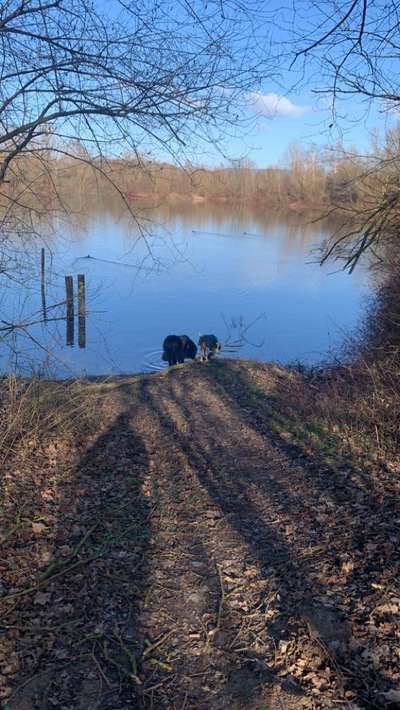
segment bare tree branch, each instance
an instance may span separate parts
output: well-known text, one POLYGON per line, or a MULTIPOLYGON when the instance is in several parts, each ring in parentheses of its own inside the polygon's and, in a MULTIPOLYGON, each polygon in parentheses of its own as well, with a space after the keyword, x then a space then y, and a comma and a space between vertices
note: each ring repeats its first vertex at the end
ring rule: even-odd
POLYGON ((22 234, 24 217, 27 222, 27 231, 31 233, 31 217, 39 207, 43 196, 34 193, 41 176, 46 175, 49 190, 63 211, 65 206, 49 168, 44 165, 62 155, 88 163, 114 186, 127 208, 132 212, 122 192, 98 163, 125 150, 140 156, 142 145, 167 153, 183 163, 183 150, 194 142, 216 140, 218 129, 222 138, 228 125, 237 127, 239 102, 270 73, 261 48, 260 37, 255 38, 254 29, 262 27, 266 15, 256 0, 241 3, 236 0, 225 0, 224 6, 203 0, 178 0, 173 14, 168 0, 115 0, 102 7, 91 0, 4 0, 0 6, 0 183, 8 183, 1 193, 0 226, 4 237, 12 232, 12 214, 14 209, 15 235, 22 234), (85 149, 85 157, 72 151, 75 143, 85 149))

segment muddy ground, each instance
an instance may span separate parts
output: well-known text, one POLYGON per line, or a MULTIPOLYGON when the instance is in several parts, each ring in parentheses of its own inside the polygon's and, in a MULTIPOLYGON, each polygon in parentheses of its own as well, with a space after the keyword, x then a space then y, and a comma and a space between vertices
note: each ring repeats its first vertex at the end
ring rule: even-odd
POLYGON ((28 456, 8 459, 2 478, 3 521, 0 560, 0 692, 6 710, 122 710, 126 708, 217 709, 366 708, 400 708, 399 469, 363 455, 337 434, 327 431, 302 408, 298 375, 278 367, 223 360, 179 366, 161 374, 90 384, 102 413, 94 432, 79 431, 72 436, 54 434, 44 442, 34 442, 28 456))

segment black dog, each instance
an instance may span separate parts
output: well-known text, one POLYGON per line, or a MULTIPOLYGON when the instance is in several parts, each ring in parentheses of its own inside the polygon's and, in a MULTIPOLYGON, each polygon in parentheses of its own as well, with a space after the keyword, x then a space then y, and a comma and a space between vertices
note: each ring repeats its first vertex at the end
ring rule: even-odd
POLYGON ((216 336, 212 334, 205 335, 201 335, 199 339, 198 344, 200 348, 201 354, 201 359, 206 361, 210 359, 215 353, 221 351, 221 346, 216 336))
POLYGON ((176 336, 178 335, 170 335, 165 338, 163 345, 163 351, 162 360, 167 361, 170 366, 174 365, 178 363, 183 363, 185 358, 195 359, 197 352, 197 348, 194 342, 186 335, 176 336))

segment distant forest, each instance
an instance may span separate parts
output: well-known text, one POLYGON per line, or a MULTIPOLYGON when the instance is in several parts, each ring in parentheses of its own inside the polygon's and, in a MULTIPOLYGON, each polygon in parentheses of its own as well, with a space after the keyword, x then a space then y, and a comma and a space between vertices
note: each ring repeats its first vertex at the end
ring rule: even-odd
POLYGON ((247 160, 239 160, 214 168, 210 168, 187 164, 180 166, 129 155, 118 158, 98 159, 88 154, 78 142, 63 156, 53 152, 51 146, 18 158, 9 172, 7 185, 3 185, 0 200, 0 207, 9 205, 10 196, 21 207, 34 208, 40 212, 61 205, 71 209, 96 199, 100 191, 103 197, 119 198, 130 205, 152 199, 176 201, 226 203, 232 202, 268 208, 282 208, 301 212, 313 209, 332 209, 351 213, 359 207, 370 209, 377 199, 398 190, 400 130, 398 126, 386 134, 381 146, 372 146, 370 155, 361 156, 356 150, 346 152, 341 146, 305 149, 292 145, 285 161, 279 166, 260 169, 247 160))

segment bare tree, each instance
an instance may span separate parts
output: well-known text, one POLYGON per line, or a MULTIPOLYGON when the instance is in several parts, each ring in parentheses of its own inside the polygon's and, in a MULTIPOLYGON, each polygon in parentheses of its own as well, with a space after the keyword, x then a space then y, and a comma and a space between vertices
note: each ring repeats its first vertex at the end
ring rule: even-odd
MULTIPOLYGON (((334 122, 340 116, 340 108, 345 100, 356 98, 361 110, 367 111, 372 104, 376 104, 382 112, 397 112, 400 105, 400 11, 398 3, 393 0, 348 0, 339 2, 306 0, 297 0, 295 4, 293 45, 294 59, 291 64, 297 66, 302 62, 304 72, 311 64, 318 67, 318 86, 314 87, 315 93, 330 96, 334 122)), ((359 203, 347 210, 351 225, 333 236, 324 257, 333 256, 344 259, 345 266, 352 271, 362 255, 371 250, 381 257, 380 243, 384 240, 392 242, 398 231, 400 206, 400 184, 398 179, 399 155, 398 144, 395 150, 393 140, 388 151, 391 136, 387 136, 385 148, 376 150, 375 154, 364 158, 365 169, 357 177, 357 186, 360 198, 359 203)), ((351 113, 351 121, 360 120, 361 116, 356 114, 353 103, 351 113)), ((361 156, 353 156, 359 163, 361 156)))
POLYGON ((322 93, 330 93, 334 100, 340 96, 355 95, 366 99, 382 101, 388 110, 398 108, 400 101, 400 78, 398 70, 400 55, 399 33, 400 27, 400 16, 398 3, 391 0, 387 3, 383 0, 349 0, 338 2, 323 1, 317 3, 312 0, 303 4, 299 2, 297 20, 307 14, 307 26, 303 25, 297 29, 304 32, 300 45, 296 50, 295 59, 311 57, 318 61, 322 72, 319 76, 321 85, 318 91, 322 93))
MULTIPOLYGON (((163 0, 112 0, 106 6, 91 0, 6 0, 0 3, 0 40, 1 52, 0 75, 0 189, 1 231, 20 230, 14 210, 11 220, 10 205, 27 210, 30 220, 37 204, 29 200, 39 176, 47 173, 50 187, 55 190, 48 168, 49 157, 68 155, 101 169, 100 161, 125 149, 136 155, 139 165, 145 152, 157 148, 178 158, 197 140, 217 141, 221 131, 238 121, 238 101, 266 75, 266 63, 262 59, 262 47, 254 32, 255 23, 260 23, 259 3, 234 0, 177 0, 172 4, 163 0), (27 169, 27 160, 33 158, 37 169, 27 169), (78 141, 82 150, 74 150, 78 141)), ((26 213, 21 228, 26 226, 26 213)))
MULTIPOLYGON (((0 274, 3 279, 16 279, 23 284, 23 270, 32 263, 31 236, 43 236, 43 217, 50 218, 53 212, 68 212, 71 204, 69 192, 83 192, 88 170, 115 190, 133 217, 137 218, 117 180, 110 160, 129 154, 136 173, 146 167, 147 156, 151 153, 183 162, 195 145, 210 141, 214 144, 246 115, 238 108, 267 73, 267 62, 263 59, 266 31, 259 3, 255 1, 223 0, 117 0, 2 0, 0 4, 0 274), (64 178, 73 164, 81 169, 70 177, 64 178), (62 169, 64 177, 60 184, 57 178, 62 169)), ((13 331, 21 324, 2 321, 3 335, 13 331)), ((139 219, 137 224, 146 243, 146 234, 139 219)), ((33 316, 20 322, 37 322, 33 316)))

